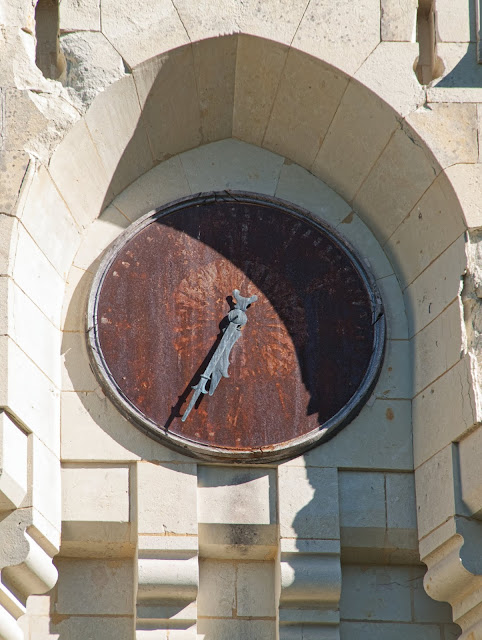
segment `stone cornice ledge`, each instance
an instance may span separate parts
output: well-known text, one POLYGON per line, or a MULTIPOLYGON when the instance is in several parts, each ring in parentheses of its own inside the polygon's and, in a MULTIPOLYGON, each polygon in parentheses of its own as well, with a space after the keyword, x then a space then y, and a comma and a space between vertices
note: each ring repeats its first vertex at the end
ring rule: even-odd
MULTIPOLYGON (((428 569, 424 579, 424 586, 428 595, 436 600, 448 602, 452 605, 454 621, 461 627, 463 632, 458 640, 482 640, 482 576, 471 572, 463 564, 463 554, 461 550, 464 545, 470 544, 470 540, 466 540, 460 532, 461 527, 458 518, 452 518, 420 541, 420 548, 421 560, 427 565, 428 569)), ((481 547, 480 538, 477 546, 481 547)))

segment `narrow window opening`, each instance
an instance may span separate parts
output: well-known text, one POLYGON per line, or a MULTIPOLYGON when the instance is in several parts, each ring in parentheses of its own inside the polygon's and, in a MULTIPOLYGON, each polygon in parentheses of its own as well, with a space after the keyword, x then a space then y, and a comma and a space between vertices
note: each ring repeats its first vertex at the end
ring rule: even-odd
POLYGON ((419 56, 416 62, 415 72, 419 81, 422 85, 427 85, 442 74, 443 70, 443 65, 440 58, 436 54, 436 14, 434 4, 434 0, 419 0, 419 4, 417 14, 417 41, 419 44, 419 56))
POLYGON ((59 42, 59 0, 38 0, 35 12, 36 34, 36 64, 46 78, 56 79, 60 76, 62 69, 59 42))

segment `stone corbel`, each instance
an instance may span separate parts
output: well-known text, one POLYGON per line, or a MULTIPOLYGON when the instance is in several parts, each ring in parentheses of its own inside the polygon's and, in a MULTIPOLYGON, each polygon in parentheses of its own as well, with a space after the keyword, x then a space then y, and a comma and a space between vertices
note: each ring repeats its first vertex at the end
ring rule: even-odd
POLYGON ((44 593, 53 588, 57 580, 57 571, 52 562, 52 557, 57 550, 49 544, 47 549, 45 538, 37 534, 36 529, 32 526, 33 516, 33 508, 15 510, 4 514, 0 522, 0 537, 4 542, 0 551, 0 640, 21 640, 24 636, 16 621, 21 616, 25 614, 26 600, 31 595, 44 593))
POLYGON ((151 637, 151 630, 165 631, 175 629, 178 636, 189 640, 195 640, 197 611, 196 602, 198 587, 198 543, 197 536, 139 536, 136 640, 146 640, 151 637))
POLYGON ((463 545, 469 543, 458 530, 457 518, 452 518, 420 543, 421 560, 427 565, 428 569, 424 579, 424 586, 428 595, 434 599, 451 603, 453 614, 453 620, 461 627, 463 632, 458 640, 477 640, 482 638, 482 576, 468 570, 463 561, 463 545))
POLYGON ((280 606, 279 610, 280 640, 292 640, 307 636, 306 629, 310 628, 312 636, 325 640, 339 640, 339 605, 341 586, 340 542, 336 540, 307 540, 281 539, 280 544, 280 606))

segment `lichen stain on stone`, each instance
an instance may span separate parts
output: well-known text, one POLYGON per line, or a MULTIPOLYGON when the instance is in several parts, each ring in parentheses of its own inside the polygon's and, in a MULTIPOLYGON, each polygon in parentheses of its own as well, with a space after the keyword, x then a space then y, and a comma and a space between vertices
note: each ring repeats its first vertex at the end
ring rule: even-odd
POLYGON ((386 416, 387 420, 392 421, 394 418, 394 413, 392 408, 387 408, 386 412, 386 416))
POLYGON ((354 212, 353 211, 349 214, 343 219, 341 223, 344 224, 350 224, 353 220, 354 216, 354 212))

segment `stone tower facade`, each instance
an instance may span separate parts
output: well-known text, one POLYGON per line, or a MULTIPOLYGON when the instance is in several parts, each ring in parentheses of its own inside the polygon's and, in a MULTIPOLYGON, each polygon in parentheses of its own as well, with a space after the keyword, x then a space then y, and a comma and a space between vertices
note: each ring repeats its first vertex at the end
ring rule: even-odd
POLYGON ((481 161, 482 75, 478 0, 99 0, 0 0, 0 407, 0 639, 5 640, 275 640, 482 640, 482 434, 481 423, 482 167, 481 161), (276 197, 304 209, 331 226, 354 247, 382 294, 387 326, 386 354, 379 381, 359 415, 334 438, 302 455, 278 463, 243 465, 206 463, 174 451, 145 435, 117 410, 92 372, 86 343, 87 301, 100 261, 115 239, 147 212, 192 193, 237 190, 276 197))

